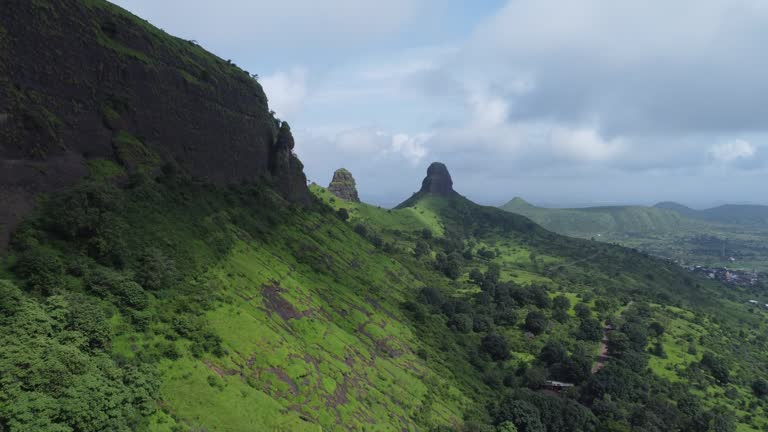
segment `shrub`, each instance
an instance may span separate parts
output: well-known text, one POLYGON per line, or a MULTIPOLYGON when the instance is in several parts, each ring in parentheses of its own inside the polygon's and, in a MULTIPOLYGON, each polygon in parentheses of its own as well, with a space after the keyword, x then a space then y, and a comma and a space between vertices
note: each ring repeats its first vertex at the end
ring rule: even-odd
POLYGON ((541 415, 539 411, 535 406, 528 402, 507 397, 500 404, 496 413, 496 419, 497 423, 502 424, 506 422, 512 422, 517 428, 518 432, 545 432, 546 430, 541 420, 541 415))
POLYGON ((562 310, 566 311, 570 309, 571 305, 570 301, 567 297, 563 295, 559 295, 553 299, 553 308, 556 310, 562 310))
POLYGON ((527 331, 529 331, 535 335, 538 335, 543 333, 548 329, 549 323, 545 315, 538 311, 532 311, 527 314, 524 326, 527 331))
POLYGON ((363 237, 367 237, 368 233, 368 230, 366 226, 358 223, 354 227, 354 231, 358 234, 363 237))
POLYGON ((768 395, 768 383, 765 379, 759 378, 752 383, 751 387, 753 392, 757 397, 762 398, 768 395))
POLYGON ((508 344, 506 340, 503 336, 493 333, 483 337, 481 341, 481 350, 486 353, 495 361, 502 361, 510 358, 510 352, 508 344))
POLYGON ((20 278, 25 280, 25 285, 27 289, 49 295, 62 285, 64 273, 64 266, 56 253, 50 249, 38 246, 30 249, 24 252, 20 255, 15 267, 15 271, 20 278))
POLYGON ((597 319, 593 318, 584 318, 581 322, 577 331, 576 332, 576 337, 581 340, 591 341, 596 342, 602 340, 603 331, 601 323, 597 319))
POLYGON ((156 290, 170 287, 175 281, 178 275, 174 260, 164 255, 162 251, 156 248, 148 248, 139 259, 136 275, 136 281, 143 287, 152 290, 156 290))
POLYGON ((705 352, 699 364, 702 367, 708 369, 714 378, 721 384, 727 384, 729 381, 729 371, 723 360, 715 356, 709 352, 705 352))

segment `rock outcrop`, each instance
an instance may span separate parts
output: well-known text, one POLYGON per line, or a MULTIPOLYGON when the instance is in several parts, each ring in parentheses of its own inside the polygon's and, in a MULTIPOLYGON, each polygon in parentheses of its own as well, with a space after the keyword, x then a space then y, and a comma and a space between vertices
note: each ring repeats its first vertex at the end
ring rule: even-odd
POLYGON ((449 196, 455 193, 453 189, 453 183, 449 172, 445 164, 438 162, 433 162, 428 168, 426 176, 422 183, 421 193, 426 193, 443 196, 449 196))
POLYGON ((360 202, 355 181, 351 173, 347 169, 341 168, 335 171, 332 179, 328 187, 329 192, 330 192, 337 197, 344 200, 354 202, 360 202))
POLYGON ((268 178, 286 199, 300 204, 311 201, 301 163, 293 153, 293 138, 288 127, 274 118, 261 85, 244 70, 203 50, 195 42, 175 38, 104 0, 3 0, 0 19, 0 204, 0 250, 7 242, 10 230, 32 207, 37 193, 55 191, 72 185, 88 173, 86 161, 97 158, 114 160, 131 169, 151 161, 156 166, 169 163, 192 176, 218 185, 268 178))

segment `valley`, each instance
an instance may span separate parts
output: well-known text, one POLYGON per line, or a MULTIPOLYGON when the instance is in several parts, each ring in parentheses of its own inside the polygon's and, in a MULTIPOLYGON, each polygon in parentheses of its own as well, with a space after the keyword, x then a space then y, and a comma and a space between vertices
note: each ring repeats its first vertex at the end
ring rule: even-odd
POLYGON ((697 211, 672 203, 662 203, 653 207, 628 206, 622 207, 600 207, 565 209, 552 209, 534 206, 517 197, 504 205, 502 209, 529 217, 546 228, 565 235, 618 244, 679 262, 683 266, 700 266, 764 272, 768 270, 768 249, 765 245, 768 238, 768 227, 760 216, 763 209, 759 206, 727 206, 706 211, 697 211))

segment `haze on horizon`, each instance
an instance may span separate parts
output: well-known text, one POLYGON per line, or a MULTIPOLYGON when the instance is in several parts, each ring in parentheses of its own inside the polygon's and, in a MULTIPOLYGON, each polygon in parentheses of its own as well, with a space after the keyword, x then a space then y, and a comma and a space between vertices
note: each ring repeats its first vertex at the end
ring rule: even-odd
POLYGON ((114 0, 118 4, 179 37, 195 40, 206 48, 260 76, 274 111, 293 126, 299 155, 309 179, 326 186, 336 168, 346 167, 355 175, 362 200, 389 207, 416 191, 429 163, 438 159, 450 168, 457 191, 483 204, 500 204, 516 196, 546 205, 649 204, 668 199, 699 207, 728 202, 768 204, 761 190, 766 178, 768 115, 765 47, 768 42, 768 3, 758 0, 636 0, 617 2, 606 0, 491 0, 468 5, 458 0, 329 0, 323 3, 307 0, 266 1, 262 0, 114 0))

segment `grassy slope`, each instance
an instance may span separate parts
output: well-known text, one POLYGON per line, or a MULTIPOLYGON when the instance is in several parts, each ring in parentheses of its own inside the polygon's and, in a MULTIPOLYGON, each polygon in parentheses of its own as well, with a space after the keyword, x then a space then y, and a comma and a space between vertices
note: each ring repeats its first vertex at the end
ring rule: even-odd
MULTIPOLYGON (((213 330, 221 337, 228 354, 221 359, 210 356, 198 361, 184 355, 178 360, 163 360, 160 365, 163 375, 162 398, 168 412, 188 425, 216 430, 317 430, 342 426, 350 430, 394 430, 422 425, 456 423, 472 405, 467 395, 473 392, 453 381, 447 368, 439 363, 428 363, 414 355, 420 346, 408 321, 401 315, 399 304, 409 292, 421 286, 412 274, 394 259, 383 255, 331 214, 293 212, 282 223, 255 238, 233 223, 228 228, 236 239, 228 253, 212 261, 206 255, 195 261, 214 263, 189 283, 207 286, 217 302, 206 314, 213 330)), ((146 208, 134 207, 137 227, 147 238, 162 237, 165 243, 185 244, 203 256, 208 248, 193 237, 192 233, 180 232, 174 218, 180 211, 150 209, 155 203, 146 208), (157 219, 147 220, 145 214, 154 214, 157 219)), ((234 210, 216 199, 205 206, 218 214, 232 214, 234 210)), ((145 337, 131 332, 118 336, 117 347, 126 346, 145 337)))
MULTIPOLYGON (((486 270, 491 261, 500 265, 503 280, 544 285, 551 296, 565 294, 574 306, 578 300, 594 306, 597 299, 610 300, 603 317, 616 313, 632 298, 650 298, 682 308, 659 308, 658 314, 669 330, 662 341, 670 357, 650 362, 657 374, 669 379, 696 382, 712 404, 726 402, 740 414, 741 430, 760 430, 760 407, 749 409, 748 378, 765 372, 756 357, 765 344, 757 335, 765 330, 764 313, 748 312, 737 293, 733 302, 713 299, 714 286, 685 287, 684 275, 674 267, 615 246, 561 237, 541 229, 525 218, 474 205, 463 198, 422 197, 409 208, 390 210, 333 200, 322 188, 312 188, 317 196, 336 207, 350 208, 352 223, 342 223, 329 208, 293 209, 260 187, 223 189, 184 183, 150 184, 123 191, 128 251, 157 245, 174 258, 185 279, 175 288, 154 293, 146 315, 153 317, 144 329, 137 328, 125 311, 112 311, 113 355, 117 358, 153 358, 161 374, 160 409, 151 420, 150 430, 167 431, 177 427, 228 431, 251 430, 401 430, 460 423, 464 417, 483 416, 481 407, 499 397, 491 389, 499 369, 472 367, 470 358, 482 334, 450 332, 440 315, 431 315, 417 325, 400 308, 424 286, 441 286, 458 299, 479 291, 466 277, 471 268, 486 270), (451 281, 432 269, 428 261, 414 259, 410 249, 425 227, 437 233, 463 231, 470 236, 469 248, 499 251, 492 260, 478 258, 468 261, 459 280, 451 281), (698 357, 682 355, 677 346, 690 335, 701 352, 706 348, 730 359, 735 382, 729 385, 741 397, 731 400, 720 396, 725 389, 713 386, 705 379, 685 377, 679 370, 698 357), (189 341, 168 330, 174 324, 163 316, 201 302, 207 305, 200 310, 212 331, 222 339, 223 355, 192 355, 189 341), (352 231, 355 223, 362 223, 398 246, 386 254, 352 231), (726 334, 738 326, 746 331, 747 344, 729 343, 726 334), (179 354, 172 356, 146 357, 171 343, 179 354), (708 328, 708 337, 701 338, 702 328, 708 328)), ((512 357, 501 366, 511 370, 531 363, 547 340, 569 341, 577 320, 554 324, 546 334, 530 340, 522 331, 522 319, 533 306, 522 306, 515 324, 499 328, 509 342, 512 357)), ((98 182, 122 174, 120 169, 104 162, 91 164, 98 182)), ((69 246, 51 237, 52 245, 66 254, 69 246)), ((5 266, 2 276, 13 278, 5 266)))

